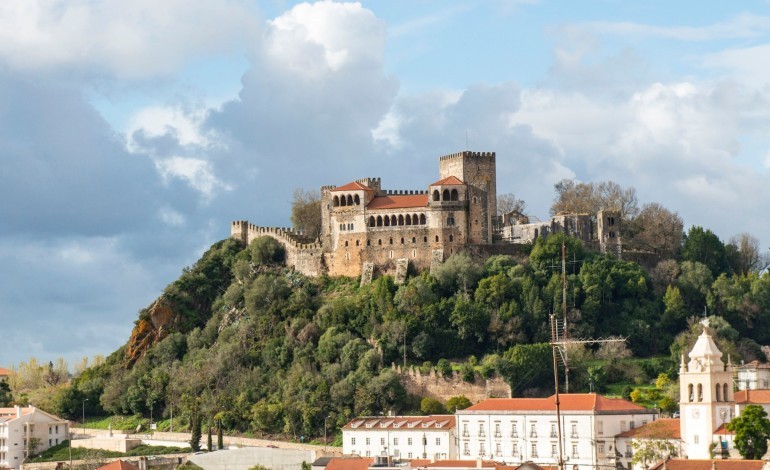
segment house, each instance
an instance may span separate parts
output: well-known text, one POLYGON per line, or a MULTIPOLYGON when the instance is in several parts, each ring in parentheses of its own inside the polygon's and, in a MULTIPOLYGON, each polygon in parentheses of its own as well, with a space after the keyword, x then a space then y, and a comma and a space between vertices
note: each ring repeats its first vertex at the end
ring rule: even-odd
POLYGON ((670 456, 677 457, 683 454, 680 426, 680 419, 658 419, 642 426, 623 432, 616 436, 615 441, 615 446, 619 467, 635 470, 646 470, 647 467, 640 464, 634 466, 631 462, 634 452, 634 443, 644 441, 666 441, 668 447, 673 450, 670 456))
POLYGON ((770 389, 770 364, 761 363, 755 360, 746 364, 742 364, 736 367, 737 373, 737 377, 736 381, 738 390, 747 390, 770 389))
POLYGON ((707 459, 699 460, 677 459, 669 459, 652 466, 649 470, 767 470, 770 468, 766 462, 758 460, 711 460, 707 459))
POLYGON ((17 406, 10 408, 0 408, 0 468, 18 469, 28 456, 37 454, 68 439, 69 425, 67 421, 47 413, 32 406, 26 407, 17 406))
POLYGON ((363 417, 354 419, 343 427, 343 454, 365 457, 389 456, 398 459, 430 458, 435 459, 454 459, 456 455, 456 436, 455 415, 431 415, 425 416, 363 417))
POLYGON ((615 464, 615 435, 657 420, 657 411, 648 409, 625 400, 609 398, 596 394, 559 394, 561 422, 557 422, 555 397, 537 398, 488 399, 456 413, 458 428, 460 458, 467 459, 487 458, 512 464, 520 464, 529 460, 539 465, 557 465, 560 450, 559 427, 561 432, 561 453, 569 468, 575 470, 585 470, 615 464))

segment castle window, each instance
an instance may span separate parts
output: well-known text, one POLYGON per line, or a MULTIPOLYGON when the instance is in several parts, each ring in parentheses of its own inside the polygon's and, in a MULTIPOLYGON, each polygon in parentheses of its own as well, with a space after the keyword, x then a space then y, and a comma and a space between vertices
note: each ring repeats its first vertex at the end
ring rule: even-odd
POLYGON ((351 195, 347 195, 347 204, 348 206, 352 206, 353 204, 353 199, 351 195))
POLYGON ((426 218, 425 214, 421 214, 420 217, 420 225, 425 225, 426 223, 426 218))
POLYGON ((393 242, 393 238, 390 238, 389 240, 389 244, 391 244, 392 246, 393 242))
POLYGON ((455 223, 454 218, 451 216, 447 218, 447 225, 449 226, 453 226, 455 223))
POLYGON ((477 226, 478 224, 478 220, 475 220, 474 222, 477 226))
POLYGON ((694 401, 693 384, 688 384, 688 392, 689 402, 693 402, 694 401))
POLYGON ((378 227, 383 225, 383 221, 381 216, 378 216, 376 222, 376 224, 378 227))
POLYGON ((384 219, 384 226, 390 226, 390 218, 387 216, 385 216, 384 219))
POLYGON ((367 240, 366 244, 367 246, 371 246, 371 241, 369 240, 367 240))
POLYGON ((398 224, 399 226, 403 226, 405 222, 404 217, 403 215, 399 215, 398 218, 398 224))
POLYGON ((382 245, 382 240, 380 239, 378 239, 378 245, 382 245))
POLYGON ((451 191, 451 195, 450 197, 452 201, 458 201, 459 199, 459 194, 456 188, 451 191))
POLYGON ((412 237, 412 242, 413 244, 416 243, 416 237, 412 237))
POLYGON ((401 244, 404 244, 405 240, 402 236, 401 240, 401 244))
POLYGON ((474 196, 472 199, 473 204, 476 204, 477 200, 477 197, 474 196))
POLYGON ((407 214, 405 218, 405 225, 412 225, 412 219, 410 214, 407 214))
POLYGON ((449 201, 450 199, 450 193, 448 189, 445 189, 442 194, 442 200, 445 201, 449 201))
POLYGON ((348 241, 345 241, 345 247, 348 247, 349 244, 348 241))
POLYGON ((438 242, 439 242, 439 237, 437 234, 435 237, 435 241, 438 242))
POLYGON ((412 253, 413 258, 416 258, 416 250, 413 250, 412 253))
POLYGON ((426 235, 423 240, 424 243, 427 243, 428 241, 428 239, 426 235))
POLYGON ((615 238, 615 233, 616 232, 612 231, 610 232, 609 233, 609 237, 611 238, 615 238))
POLYGON ((716 385, 715 389, 716 393, 715 397, 717 402, 722 401, 720 400, 721 390, 721 384, 716 384, 716 385))
POLYGON ((615 224, 615 221, 614 217, 608 217, 608 225, 612 226, 613 225, 615 224))
POLYGON ((395 215, 392 215, 390 219, 391 224, 392 226, 396 226, 397 224, 397 219, 395 215))
POLYGON ((353 201, 355 205, 360 205, 360 199, 359 195, 355 195, 353 201))
POLYGON ((340 201, 338 196, 334 196, 333 201, 333 206, 336 207, 340 205, 340 201))
POLYGON ((372 216, 370 216, 369 221, 369 225, 370 227, 374 227, 376 225, 376 221, 374 217, 372 216))
POLYGON ((340 206, 346 206, 346 199, 344 195, 340 198, 340 206))
POLYGON ((453 235, 449 235, 449 242, 453 242, 453 235))
POLYGON ((698 401, 701 402, 703 401, 703 391, 702 384, 698 384, 697 386, 698 396, 698 401))
POLYGON ((353 230, 354 228, 353 224, 351 223, 349 224, 348 225, 348 230, 353 230))
POLYGON ((419 221, 418 219, 418 215, 417 214, 413 214, 412 217, 412 224, 414 225, 418 225, 419 221))
POLYGON ((339 229, 340 231, 344 231, 344 224, 340 224, 339 229))
POLYGON ((358 247, 360 243, 359 240, 355 240, 357 241, 355 242, 357 247, 358 247))
POLYGON ((440 195, 438 190, 434 190, 433 193, 432 197, 433 201, 439 201, 440 199, 440 195))

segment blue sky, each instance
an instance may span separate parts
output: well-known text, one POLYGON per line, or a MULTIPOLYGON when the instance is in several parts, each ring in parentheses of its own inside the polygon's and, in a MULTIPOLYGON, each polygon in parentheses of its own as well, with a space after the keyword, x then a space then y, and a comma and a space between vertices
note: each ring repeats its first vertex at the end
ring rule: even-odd
POLYGON ((0 319, 4 324, 0 364, 5 367, 34 356, 40 361, 108 354, 126 341, 137 314, 212 243, 227 236, 231 219, 246 219, 262 225, 286 225, 293 189, 343 183, 365 176, 381 176, 387 189, 421 189, 437 178, 437 156, 466 149, 498 152, 498 190, 524 198, 531 213, 545 219, 553 196, 553 184, 565 177, 589 181, 611 180, 636 188, 640 203, 658 202, 681 215, 687 225, 711 227, 723 240, 748 231, 770 248, 768 175, 770 156, 770 2, 703 2, 492 0, 483 2, 378 0, 359 3, 222 0, 134 0, 6 0, 0 4, 0 198, 0 319))

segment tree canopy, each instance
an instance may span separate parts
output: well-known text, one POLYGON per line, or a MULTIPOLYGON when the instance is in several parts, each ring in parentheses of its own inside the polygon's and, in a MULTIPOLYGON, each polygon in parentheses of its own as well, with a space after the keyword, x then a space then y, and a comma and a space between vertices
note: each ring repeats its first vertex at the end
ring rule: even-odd
POLYGON ((735 432, 735 438, 734 443, 743 458, 751 460, 762 458, 767 451, 767 442, 770 437, 770 422, 764 409, 759 405, 747 405, 739 416, 735 418, 726 426, 729 431, 735 432))

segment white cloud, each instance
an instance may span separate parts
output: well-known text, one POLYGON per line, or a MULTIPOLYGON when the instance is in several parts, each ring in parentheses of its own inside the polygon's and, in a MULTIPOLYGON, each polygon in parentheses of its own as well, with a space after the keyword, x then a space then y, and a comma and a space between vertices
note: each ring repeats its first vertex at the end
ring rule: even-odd
POLYGON ((597 33, 601 33, 621 35, 640 35, 666 38, 687 41, 705 41, 722 39, 749 38, 760 36, 770 31, 770 17, 744 13, 735 16, 726 21, 704 26, 661 26, 628 22, 589 22, 572 26, 579 28, 585 28, 597 33))
POLYGON ((160 106, 151 106, 139 110, 130 118, 127 127, 127 144, 130 151, 137 152, 144 152, 148 150, 134 138, 140 133, 143 138, 157 138, 171 134, 180 146, 192 146, 200 148, 205 148, 214 145, 221 145, 222 141, 214 135, 207 134, 200 128, 209 110, 200 107, 193 109, 180 107, 160 106))
POLYGON ((0 57, 13 68, 21 70, 88 69, 88 73, 104 73, 128 79, 146 78, 174 73, 192 57, 219 52, 233 51, 247 36, 258 30, 255 13, 245 0, 205 0, 193 2, 182 0, 133 0, 128 2, 116 0, 5 0, 0 3, 0 57))
POLYGON ((212 199, 216 190, 222 190, 229 191, 233 188, 219 180, 215 175, 211 166, 207 161, 196 158, 189 158, 176 156, 171 158, 161 159, 156 161, 156 166, 159 172, 166 182, 173 178, 181 179, 203 194, 206 199, 212 199))

